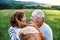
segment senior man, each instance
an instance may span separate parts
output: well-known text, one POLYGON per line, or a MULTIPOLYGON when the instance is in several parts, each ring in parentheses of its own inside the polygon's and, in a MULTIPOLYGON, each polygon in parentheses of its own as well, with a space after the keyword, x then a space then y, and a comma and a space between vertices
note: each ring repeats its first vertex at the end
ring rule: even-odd
POLYGON ((44 24, 44 12, 41 10, 37 9, 33 11, 30 19, 31 19, 31 23, 33 21, 39 20, 37 22, 39 21, 38 26, 39 24, 39 29, 45 37, 46 40, 53 40, 53 35, 52 30, 49 25, 48 26, 45 22, 44 24))

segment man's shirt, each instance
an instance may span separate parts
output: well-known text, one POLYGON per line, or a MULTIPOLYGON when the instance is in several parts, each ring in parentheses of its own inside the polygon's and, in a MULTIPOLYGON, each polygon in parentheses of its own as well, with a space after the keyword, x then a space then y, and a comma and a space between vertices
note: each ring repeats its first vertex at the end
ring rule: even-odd
POLYGON ((50 26, 45 23, 43 23, 43 24, 40 28, 40 30, 44 36, 45 36, 46 40, 53 40, 53 36, 52 29, 49 27, 50 26))

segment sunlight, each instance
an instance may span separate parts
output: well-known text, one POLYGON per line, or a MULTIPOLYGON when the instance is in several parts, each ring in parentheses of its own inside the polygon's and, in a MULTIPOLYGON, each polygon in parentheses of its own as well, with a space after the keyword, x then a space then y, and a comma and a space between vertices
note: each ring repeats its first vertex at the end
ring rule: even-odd
POLYGON ((55 5, 60 5, 60 0, 15 0, 18 1, 32 1, 40 3, 43 3, 55 5))

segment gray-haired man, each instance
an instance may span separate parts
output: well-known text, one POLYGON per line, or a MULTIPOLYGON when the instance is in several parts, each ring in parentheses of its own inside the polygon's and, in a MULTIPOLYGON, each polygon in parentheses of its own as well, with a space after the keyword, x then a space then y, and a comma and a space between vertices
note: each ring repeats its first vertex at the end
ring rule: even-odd
POLYGON ((30 18, 32 23, 34 21, 39 24, 39 28, 42 33, 45 36, 46 40, 53 40, 53 33, 52 33, 52 29, 49 27, 49 25, 47 25, 46 23, 44 23, 44 12, 42 10, 39 10, 39 9, 35 10, 32 12, 31 18, 30 18), (37 20, 38 20, 38 21, 37 20), (37 22, 36 21, 37 21, 37 22))

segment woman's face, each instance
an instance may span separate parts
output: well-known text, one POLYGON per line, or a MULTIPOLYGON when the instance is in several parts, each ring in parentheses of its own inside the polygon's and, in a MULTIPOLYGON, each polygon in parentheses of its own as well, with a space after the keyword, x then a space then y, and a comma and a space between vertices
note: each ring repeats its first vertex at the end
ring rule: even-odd
POLYGON ((26 18, 25 13, 22 19, 22 22, 26 22, 26 18))

